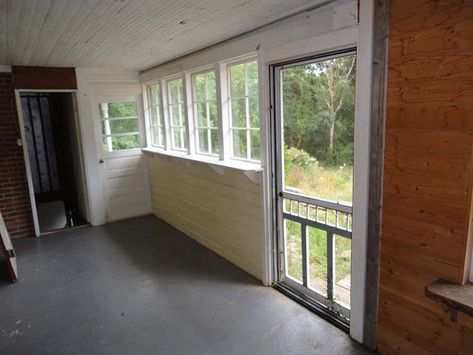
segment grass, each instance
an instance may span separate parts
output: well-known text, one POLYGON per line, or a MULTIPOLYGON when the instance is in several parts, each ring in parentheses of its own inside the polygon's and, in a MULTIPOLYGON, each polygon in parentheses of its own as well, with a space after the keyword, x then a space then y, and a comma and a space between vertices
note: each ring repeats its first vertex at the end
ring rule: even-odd
MULTIPOLYGON (((334 167, 324 166, 306 152, 292 148, 285 148, 285 185, 287 190, 314 197, 351 204, 353 192, 353 166, 334 167)), ((308 226, 309 284, 320 291, 326 292, 327 274, 327 232, 308 226)), ((289 275, 302 281, 302 265, 301 224, 286 219, 285 230, 287 249, 287 271, 289 275)), ((351 240, 335 234, 334 238, 335 248, 335 282, 338 282, 350 276, 351 272, 351 240)))

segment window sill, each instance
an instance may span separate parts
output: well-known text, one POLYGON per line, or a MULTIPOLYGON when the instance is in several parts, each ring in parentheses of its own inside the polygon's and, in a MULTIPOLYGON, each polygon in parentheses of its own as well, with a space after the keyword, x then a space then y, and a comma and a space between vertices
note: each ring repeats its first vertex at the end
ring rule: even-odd
POLYGON ((203 163, 208 165, 219 175, 224 175, 225 169, 229 169, 239 171, 249 178, 254 184, 259 184, 259 173, 263 171, 263 169, 260 164, 235 160, 225 161, 220 160, 216 157, 197 155, 190 155, 184 152, 170 151, 151 147, 141 149, 144 153, 155 154, 162 156, 186 160, 184 161, 203 163))
POLYGON ((463 285, 440 279, 426 287, 425 292, 426 296, 434 300, 442 303, 449 307, 450 310, 455 311, 459 311, 467 314, 473 317, 473 284, 467 284, 463 285))

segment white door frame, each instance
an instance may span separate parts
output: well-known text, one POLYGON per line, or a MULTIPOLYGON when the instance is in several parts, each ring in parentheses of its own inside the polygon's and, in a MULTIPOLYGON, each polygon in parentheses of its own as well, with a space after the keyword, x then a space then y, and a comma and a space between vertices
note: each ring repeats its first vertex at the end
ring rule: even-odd
POLYGON ((262 149, 262 163, 264 167, 262 203, 264 209, 262 218, 263 226, 263 284, 270 285, 275 281, 274 258, 276 250, 273 238, 275 231, 275 227, 273 223, 273 203, 272 199, 273 183, 272 173, 274 169, 271 157, 271 121, 272 111, 270 97, 271 93, 269 72, 269 66, 275 64, 294 59, 335 51, 342 48, 357 47, 356 91, 354 149, 358 162, 354 167, 354 182, 358 188, 354 193, 353 202, 352 272, 350 336, 362 344, 364 333, 366 261, 368 211, 370 131, 371 113, 372 42, 373 34, 373 26, 374 0, 367 0, 360 3, 360 15, 359 24, 306 39, 288 43, 282 46, 258 52, 260 84, 261 139, 262 149))
POLYGON ((14 89, 18 119, 20 129, 21 141, 29 193, 31 209, 35 234, 36 238, 41 235, 37 211, 33 181, 31 171, 28 148, 26 138, 23 113, 21 103, 21 93, 26 92, 49 93, 71 93, 74 107, 74 121, 76 128, 77 137, 79 144, 78 146, 80 159, 80 167, 82 179, 80 183, 82 184, 82 190, 85 195, 86 210, 87 214, 86 218, 90 221, 90 200, 86 182, 87 178, 84 167, 84 161, 80 123, 77 104, 77 90, 67 89, 63 90, 53 89, 14 89))

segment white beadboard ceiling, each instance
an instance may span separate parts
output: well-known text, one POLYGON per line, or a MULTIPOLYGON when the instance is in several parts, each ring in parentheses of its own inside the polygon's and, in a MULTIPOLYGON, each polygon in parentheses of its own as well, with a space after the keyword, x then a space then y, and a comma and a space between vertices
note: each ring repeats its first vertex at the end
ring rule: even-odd
POLYGON ((235 36, 305 9, 327 2, 322 0, 0 0, 0 64, 15 65, 67 67, 103 67, 142 70, 235 36))

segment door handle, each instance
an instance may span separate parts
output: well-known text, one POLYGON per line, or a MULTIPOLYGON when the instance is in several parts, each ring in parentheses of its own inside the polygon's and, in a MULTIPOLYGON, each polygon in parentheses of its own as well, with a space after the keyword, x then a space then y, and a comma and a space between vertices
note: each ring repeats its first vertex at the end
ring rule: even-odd
POLYGON ((103 164, 104 162, 104 160, 103 159, 99 159, 99 164, 103 164))

